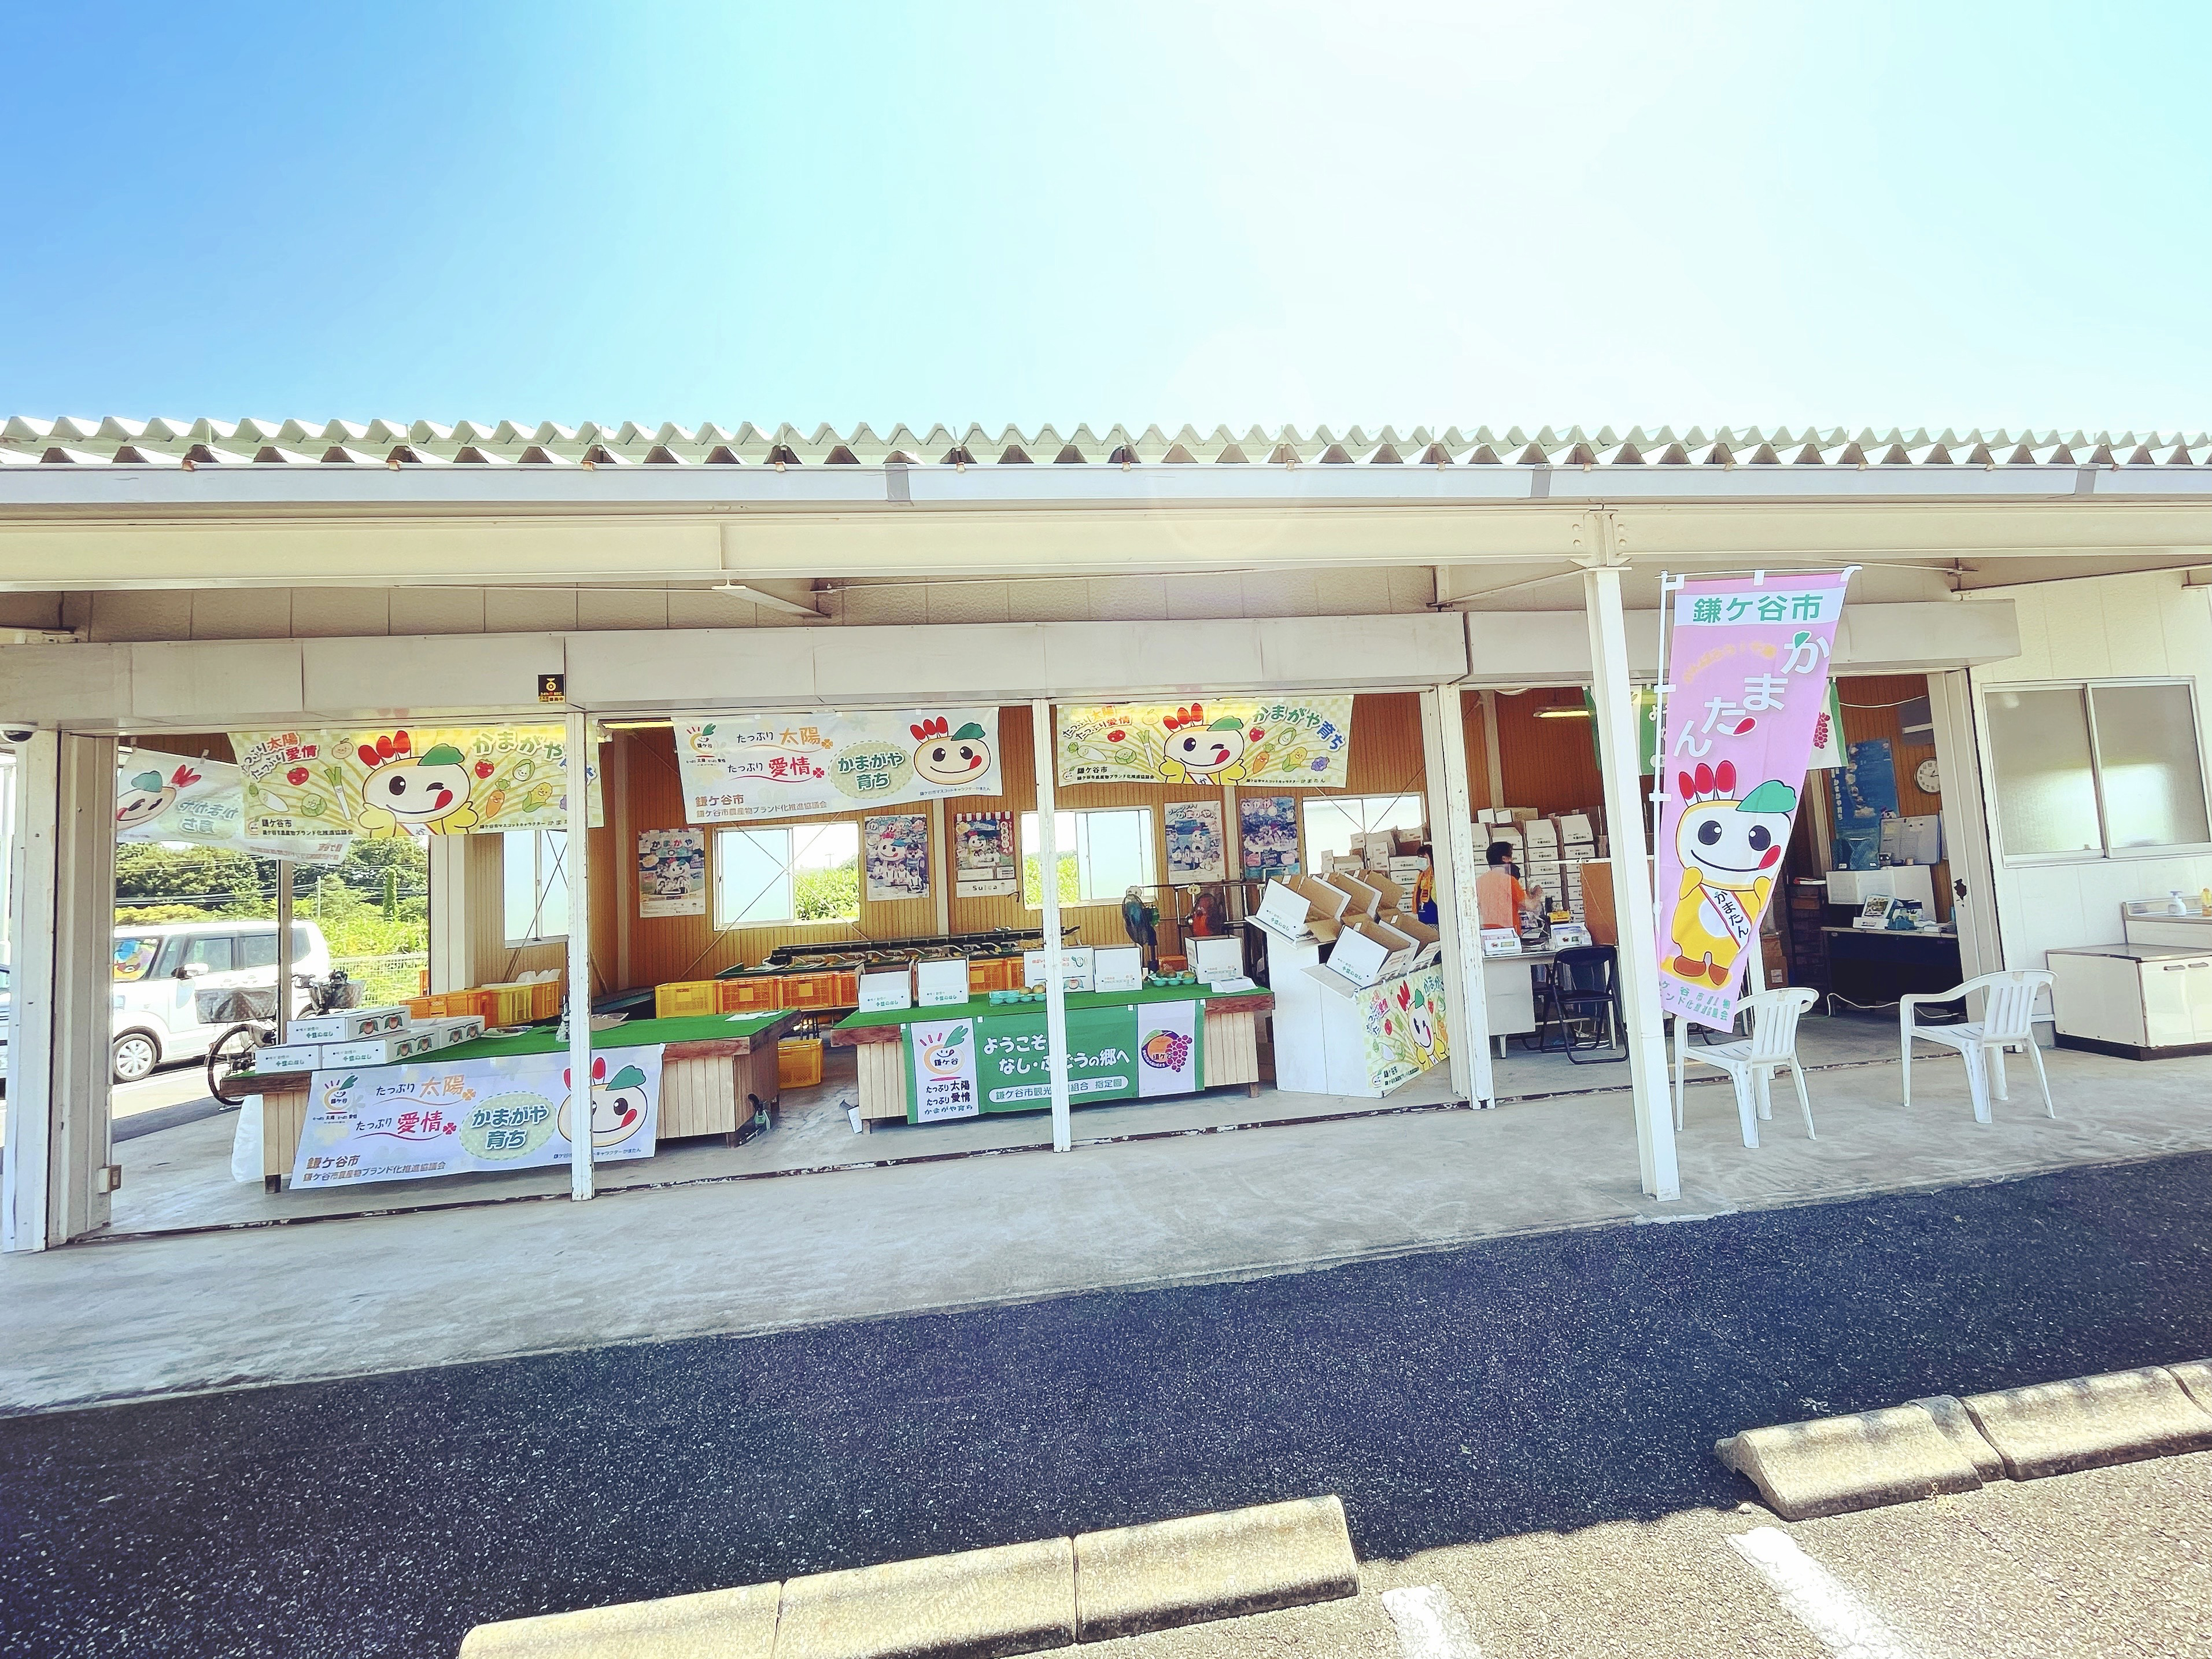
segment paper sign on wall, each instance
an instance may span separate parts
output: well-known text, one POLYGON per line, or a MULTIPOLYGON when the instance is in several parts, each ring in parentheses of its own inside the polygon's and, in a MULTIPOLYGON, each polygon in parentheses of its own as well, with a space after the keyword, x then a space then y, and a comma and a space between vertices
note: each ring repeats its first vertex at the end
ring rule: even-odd
POLYGON ((1690 580, 1673 595, 1662 772, 1667 782, 1656 848, 1661 1003, 1666 1010, 1717 1030, 1731 1027, 1745 967, 1759 955, 1753 941, 1794 826, 1817 723, 1827 711, 1831 650, 1849 573, 1790 576, 1756 584, 1737 577, 1690 580))
POLYGON ((1338 788, 1346 787, 1353 698, 1348 694, 1307 698, 1229 698, 1186 704, 1061 705, 1055 708, 1057 781, 1063 785, 1099 782, 1224 784, 1338 788))
MULTIPOLYGON (((565 725, 503 725, 478 727, 377 727, 231 733, 242 772, 247 836, 256 840, 337 831, 389 839, 418 832, 441 834, 568 828, 565 725)), ((588 822, 597 827, 604 820, 598 767, 589 766, 588 822)))
POLYGON ((1290 796, 1258 796, 1239 792, 1237 802, 1242 838, 1243 875, 1247 880, 1265 879, 1297 874, 1299 870, 1297 797, 1290 796))
POLYGON ((638 833, 638 913, 641 918, 705 914, 706 859, 704 833, 699 829, 687 828, 644 830, 638 833))
POLYGON ((1005 812, 956 814, 953 825, 957 895, 963 898, 1008 896, 1018 892, 1019 880, 1012 814, 1005 812))
POLYGON ((1182 885, 1219 882, 1226 879, 1226 856, 1222 806, 1218 800, 1167 802, 1164 813, 1169 882, 1182 885))
POLYGON ((928 898, 930 892, 928 817, 921 814, 871 815, 863 820, 861 840, 867 900, 872 903, 928 898))
POLYGON ((333 865, 343 860, 350 839, 342 831, 251 842, 245 833, 244 775, 237 766, 210 759, 187 760, 142 749, 118 765, 116 829, 118 841, 171 842, 211 847, 318 865, 333 865))
POLYGON ((1000 793, 996 707, 846 712, 812 711, 676 717, 673 729, 688 820, 696 824, 730 823, 848 810, 853 807, 1000 793))

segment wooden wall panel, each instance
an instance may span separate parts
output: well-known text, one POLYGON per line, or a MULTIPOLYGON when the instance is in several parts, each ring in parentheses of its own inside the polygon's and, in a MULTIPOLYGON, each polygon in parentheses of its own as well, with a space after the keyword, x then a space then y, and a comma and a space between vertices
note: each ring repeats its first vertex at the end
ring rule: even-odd
MULTIPOLYGON (((1891 742, 1899 813, 1905 817, 1934 814, 1942 811, 1942 796, 1922 792, 1913 778, 1921 762, 1936 758, 1933 741, 1919 739, 1907 744, 1902 735, 1901 704, 1929 694, 1928 680, 1924 674, 1839 677, 1836 683, 1845 743, 1886 738, 1891 742)), ((1948 920, 1952 906, 1948 860, 1932 867, 1937 921, 1948 920)), ((1826 774, 1820 774, 1820 788, 1827 789, 1826 774)))
POLYGON ((1497 703, 1501 769, 1506 799, 1495 805, 1532 808, 1545 816, 1578 809, 1595 813, 1602 805, 1603 785, 1595 752, 1592 723, 1588 718, 1553 719, 1538 718, 1537 711, 1549 706, 1584 708, 1583 692, 1577 687, 1536 689, 1516 695, 1498 694, 1497 703))

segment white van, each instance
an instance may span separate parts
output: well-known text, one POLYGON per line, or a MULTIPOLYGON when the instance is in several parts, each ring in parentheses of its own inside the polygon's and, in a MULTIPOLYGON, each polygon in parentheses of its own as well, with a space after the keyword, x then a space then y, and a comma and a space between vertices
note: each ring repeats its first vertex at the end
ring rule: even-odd
MULTIPOLYGON (((114 937, 112 1065, 115 1082, 133 1082, 145 1077, 161 1063, 202 1057, 223 1031, 249 1016, 274 1019, 278 936, 272 919, 118 925, 114 937)), ((313 922, 293 922, 293 973, 323 978, 331 968, 327 943, 313 922)), ((305 1004, 306 992, 295 989, 291 1002, 295 1013, 305 1004)))

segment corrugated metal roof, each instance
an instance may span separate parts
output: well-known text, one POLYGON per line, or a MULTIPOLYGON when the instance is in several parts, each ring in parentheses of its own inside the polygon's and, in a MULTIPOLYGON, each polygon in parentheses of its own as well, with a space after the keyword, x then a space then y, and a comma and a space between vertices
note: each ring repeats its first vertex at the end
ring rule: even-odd
POLYGON ((2204 433, 1888 430, 1824 428, 1643 429, 1431 430, 1295 428, 1164 431, 1079 426, 1070 431, 896 427, 880 436, 865 424, 849 430, 662 425, 455 421, 434 422, 83 418, 11 417, 0 428, 0 465, 185 467, 815 467, 1085 465, 1107 466, 1510 466, 1597 468, 1655 467, 2165 467, 2212 465, 2212 437, 2204 433))

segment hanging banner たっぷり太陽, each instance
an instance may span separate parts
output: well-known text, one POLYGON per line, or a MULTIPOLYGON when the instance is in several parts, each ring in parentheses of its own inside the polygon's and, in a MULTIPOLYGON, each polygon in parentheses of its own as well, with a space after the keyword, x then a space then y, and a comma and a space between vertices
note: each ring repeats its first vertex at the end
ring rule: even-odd
MULTIPOLYGON (((563 725, 496 725, 464 728, 381 727, 231 733, 242 772, 247 838, 258 841, 332 832, 388 839, 419 832, 442 834, 533 829, 566 830, 568 821, 565 760, 566 729, 563 725)), ((604 821, 598 767, 589 767, 589 823, 596 828, 604 821)))
POLYGON ((1353 698, 1347 694, 1316 697, 1225 698, 1184 704, 1059 705, 1056 709, 1056 778, 1061 786, 1092 783, 1175 783, 1340 789, 1346 787, 1353 698))
POLYGON ((674 733, 688 821, 705 825, 841 812, 851 808, 1000 793, 997 709, 992 707, 843 713, 819 711, 676 717, 674 733))
POLYGON ((118 841, 183 843, 316 865, 334 865, 343 859, 350 839, 343 829, 253 841, 246 837, 243 775, 234 765, 207 759, 184 761, 174 756, 141 749, 118 765, 115 823, 118 841))
POLYGON ((1657 839, 1656 894, 1661 1000, 1663 1009, 1717 1030, 1731 1027, 1745 968, 1759 954, 1754 940, 1791 833, 1817 727, 1827 711, 1831 653, 1849 572, 1689 581, 1673 594, 1662 777, 1664 785, 1657 839))

